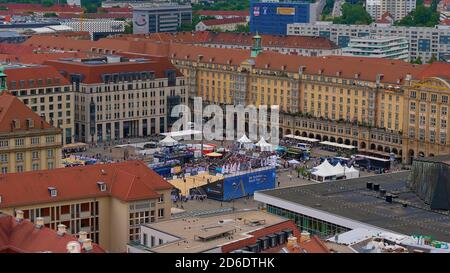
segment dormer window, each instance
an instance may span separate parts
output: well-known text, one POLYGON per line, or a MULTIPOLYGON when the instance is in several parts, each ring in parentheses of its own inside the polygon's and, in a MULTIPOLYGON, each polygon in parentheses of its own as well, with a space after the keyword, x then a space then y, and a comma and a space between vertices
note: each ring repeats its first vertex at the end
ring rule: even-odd
POLYGON ((107 190, 107 186, 105 182, 100 181, 98 182, 97 183, 97 184, 99 188, 100 191, 105 192, 107 190))
POLYGON ((13 122, 13 128, 15 129, 19 129, 20 127, 20 120, 16 119, 15 119, 11 122, 13 122))
POLYGON ((34 120, 32 119, 27 119, 27 127, 30 128, 34 128, 34 120))
POLYGON ((48 191, 49 191, 51 197, 56 197, 57 195, 57 189, 54 187, 48 187, 48 191))

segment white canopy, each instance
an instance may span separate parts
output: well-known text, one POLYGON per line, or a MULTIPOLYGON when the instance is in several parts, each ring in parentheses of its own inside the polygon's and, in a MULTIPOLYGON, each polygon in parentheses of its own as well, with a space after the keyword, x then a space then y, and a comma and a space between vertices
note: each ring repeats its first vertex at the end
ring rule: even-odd
POLYGON ((272 151, 273 149, 273 145, 266 142, 267 141, 263 138, 265 137, 261 137, 260 141, 257 144, 256 142, 256 146, 259 146, 262 152, 263 151, 272 151))
POLYGON ((166 136, 164 139, 159 142, 162 146, 172 146, 176 144, 178 142, 170 136, 166 136))
POLYGON ((313 179, 317 181, 326 181, 335 180, 336 178, 340 178, 345 177, 345 179, 354 178, 359 177, 359 171, 354 168, 353 165, 350 169, 346 166, 342 166, 339 162, 334 166, 329 163, 327 159, 323 163, 313 169, 311 173, 313 175, 313 179))
POLYGON ((243 144, 248 143, 252 143, 252 142, 245 134, 237 141, 240 143, 245 143, 243 144))
POLYGON ((173 132, 161 133, 161 135, 175 137, 181 137, 194 135, 203 133, 200 131, 189 129, 187 130, 175 131, 173 132))

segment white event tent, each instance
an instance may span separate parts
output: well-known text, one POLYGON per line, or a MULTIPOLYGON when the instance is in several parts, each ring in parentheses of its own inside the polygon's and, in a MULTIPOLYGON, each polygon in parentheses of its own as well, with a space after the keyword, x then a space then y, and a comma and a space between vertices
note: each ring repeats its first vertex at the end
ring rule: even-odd
POLYGON ((261 137, 260 141, 257 144, 256 142, 256 146, 258 146, 259 147, 261 151, 273 151, 273 147, 274 148, 272 144, 267 143, 265 139, 263 138, 265 137, 261 137))
POLYGON ((311 172, 312 180, 322 182, 332 181, 335 180, 355 178, 359 177, 359 171, 353 167, 349 168, 347 166, 343 166, 338 162, 335 167, 327 161, 329 160, 324 160, 320 165, 314 168, 311 172))

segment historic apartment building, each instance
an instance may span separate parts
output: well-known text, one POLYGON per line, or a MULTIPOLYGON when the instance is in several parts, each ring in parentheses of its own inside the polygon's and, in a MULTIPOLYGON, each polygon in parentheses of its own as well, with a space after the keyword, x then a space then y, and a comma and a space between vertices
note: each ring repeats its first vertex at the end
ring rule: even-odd
POLYGON ((227 104, 280 105, 280 134, 292 134, 356 146, 361 151, 380 156, 388 157, 392 152, 404 162, 409 162, 413 156, 426 156, 450 153, 449 136, 450 132, 446 126, 448 115, 447 107, 450 88, 447 78, 449 71, 449 64, 413 65, 403 61, 334 56, 315 58, 299 56, 290 56, 269 52, 262 52, 260 48, 254 47, 252 52, 240 50, 222 49, 202 49, 195 47, 173 45, 170 57, 174 63, 185 75, 191 96, 196 95, 212 103, 227 104), (417 93, 415 99, 420 100, 422 107, 417 102, 417 107, 410 110, 410 89, 417 93), (434 109, 436 117, 427 118, 426 112, 434 109), (417 118, 413 119, 409 113, 418 110, 417 118), (406 133, 414 129, 414 134, 406 133), (424 133, 425 127, 430 129, 424 133))
POLYGON ((0 169, 2 174, 13 173, 19 173, 34 170, 40 170, 51 169, 59 167, 61 163, 61 150, 62 146, 61 139, 61 130, 52 126, 35 113, 16 97, 5 90, 6 86, 6 75, 1 72, 0 77, 2 92, 0 96, 0 169))
POLYGON ((12 174, 3 175, 0 185, 0 212, 11 215, 18 211, 23 211, 23 218, 36 222, 42 221, 44 226, 54 230, 61 224, 65 225, 68 234, 83 234, 109 252, 125 252, 127 243, 134 241, 140 241, 140 228, 141 224, 147 224, 169 219, 171 206, 170 195, 172 186, 140 161, 127 161, 120 163, 104 164, 39 171, 27 172, 20 175, 12 174))
MULTIPOLYGON (((441 63, 417 65, 397 60, 336 56, 311 57, 289 55, 262 50, 261 37, 255 38, 252 50, 204 47, 175 42, 167 43, 151 41, 137 37, 133 40, 118 37, 79 45, 77 50, 89 52, 120 51, 162 56, 167 56, 178 69, 184 74, 189 97, 200 96, 206 101, 219 104, 230 104, 279 105, 282 112, 280 116, 280 133, 301 135, 316 138, 321 140, 354 145, 361 151, 386 157, 393 153, 408 164, 413 156, 428 155, 450 154, 450 132, 446 124, 449 117, 446 111, 450 94, 449 73, 449 64, 441 63), (434 132, 425 130, 426 135, 420 134, 420 128, 438 121, 436 117, 425 116, 426 112, 437 106, 441 111, 439 128, 434 127, 434 132), (410 91, 416 91, 416 96, 425 107, 410 110, 410 91), (411 120, 410 111, 418 111, 411 120), (414 137, 407 132, 415 130, 414 137)), ((28 45, 38 48, 52 48, 53 41, 42 37, 33 37, 26 41, 28 45)), ((60 38, 60 49, 72 48, 73 44, 66 38, 60 38)))
POLYGON ((187 91, 184 85, 184 76, 165 58, 129 58, 121 56, 108 56, 103 57, 82 59, 64 59, 47 61, 46 64, 52 66, 70 82, 75 93, 74 100, 74 136, 76 141, 89 142, 101 142, 133 137, 139 137, 166 132, 170 124, 170 112, 173 106, 187 101, 187 91))
POLYGON ((41 116, 51 125, 62 129, 62 141, 63 145, 73 143, 74 141, 74 118, 75 114, 74 107, 74 94, 71 83, 66 79, 53 67, 44 65, 5 65, 4 72, 7 76, 7 86, 9 91, 18 98, 34 112, 41 116))

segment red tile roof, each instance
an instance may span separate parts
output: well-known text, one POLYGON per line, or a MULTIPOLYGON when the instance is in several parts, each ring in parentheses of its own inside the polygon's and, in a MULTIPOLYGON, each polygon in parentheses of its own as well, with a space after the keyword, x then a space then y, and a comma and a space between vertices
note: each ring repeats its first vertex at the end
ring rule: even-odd
POLYGON ((102 7, 97 10, 102 11, 110 13, 132 13, 132 10, 134 10, 130 7, 102 7))
POLYGON ((249 12, 248 10, 238 11, 227 11, 219 10, 215 11, 211 10, 201 10, 193 12, 199 15, 206 16, 235 16, 244 17, 249 16, 249 12))
MULTIPOLYGON (((133 14, 129 13, 87 13, 83 15, 84 18, 91 19, 115 19, 120 18, 131 19, 133 14)), ((62 13, 58 15, 58 18, 65 19, 80 18, 80 14, 72 13, 62 13)))
MULTIPOLYGON (((418 65, 396 60, 373 58, 334 56, 315 57, 288 55, 275 52, 265 51, 255 58, 256 68, 280 71, 284 65, 286 72, 297 72, 301 66, 305 67, 304 74, 335 76, 351 79, 355 79, 355 74, 359 76, 359 80, 375 81, 378 74, 383 74, 382 83, 402 84, 407 74, 411 75, 413 79, 421 79, 421 72, 427 68, 429 64, 418 65)), ((119 52, 131 52, 151 55, 166 56, 173 59, 197 61, 199 55, 203 55, 203 62, 207 62, 211 59, 213 63, 237 65, 250 58, 250 50, 214 48, 184 44, 177 42, 146 41, 142 38, 124 36, 96 41, 79 41, 75 43, 73 39, 61 37, 57 40, 46 37, 39 37, 33 36, 23 44, 35 47, 52 48, 56 44, 61 48, 74 48, 84 51, 89 51, 93 48, 106 48, 113 49, 119 52)), ((168 39, 167 36, 160 34, 161 40, 168 39)), ((433 73, 438 74, 443 72, 431 71, 430 77, 433 73)))
MULTIPOLYGON (((67 234, 60 236, 54 230, 44 227, 37 229, 33 223, 25 219, 19 222, 14 217, 0 214, 0 253, 32 253, 50 251, 53 253, 67 253, 67 244, 72 241, 76 241, 79 239, 76 236, 67 234)), ((93 249, 88 252, 81 248, 81 253, 104 253, 105 251, 95 243, 92 244, 93 249)))
MULTIPOLYGON (((54 128, 38 115, 29 108, 21 101, 10 93, 6 91, 3 91, 0 96, 0 133, 5 133, 18 132, 48 129, 54 128), (27 120, 33 120, 33 128, 27 128, 27 120), (13 121, 18 121, 18 125, 15 129, 13 126, 13 121)), ((0 194, 2 192, 0 189, 0 194)))
POLYGON ((419 76, 420 78, 435 77, 439 77, 444 78, 450 80, 450 63, 442 62, 433 62, 433 63, 429 65, 421 72, 419 76))
POLYGON ((152 71, 154 72, 156 78, 167 78, 165 71, 169 69, 175 70, 178 76, 182 76, 181 72, 166 58, 154 58, 141 62, 126 62, 102 64, 87 64, 76 61, 54 60, 48 61, 44 63, 54 67, 59 71, 67 72, 66 77, 68 78, 72 73, 81 74, 84 76, 82 80, 83 83, 103 83, 102 75, 107 74, 131 72, 152 71))
POLYGON ((70 85, 70 82, 59 73, 54 67, 48 66, 38 65, 40 66, 17 67, 7 68, 3 71, 7 76, 7 85, 10 90, 26 89, 33 88, 57 86, 65 86, 70 85), (42 80, 42 85, 38 86, 38 79, 42 80), (19 85, 20 81, 24 81, 24 86, 22 87, 19 85), (16 87, 14 88, 10 82, 16 82, 16 87), (47 83, 47 79, 51 79, 50 83, 47 83), (30 80, 33 80, 33 85, 31 85, 30 80), (57 79, 57 81, 54 80, 57 79))
POLYGON ((297 247, 293 247, 293 248, 287 246, 287 244, 280 245, 276 247, 274 247, 262 252, 265 253, 279 253, 283 248, 287 248, 290 254, 291 253, 331 253, 330 249, 326 246, 324 242, 316 236, 312 236, 310 239, 304 242, 300 242, 300 238, 297 238, 297 247))
POLYGON ((25 4, 5 3, 0 3, 0 7, 5 7, 12 11, 17 12, 54 12, 58 13, 65 12, 78 13, 82 13, 85 11, 80 7, 68 5, 55 5, 48 7, 44 7, 43 5, 37 4, 25 4))
MULTIPOLYGON (((264 51, 254 58, 255 64, 255 68, 280 71, 284 65, 286 72, 298 72, 302 65, 305 69, 303 73, 313 75, 322 75, 334 77, 340 72, 340 77, 351 79, 355 79, 355 74, 359 75, 358 80, 376 81, 377 74, 383 74, 384 76, 381 82, 396 84, 399 79, 402 84, 407 74, 411 74, 413 79, 417 79, 421 71, 427 67, 427 65, 417 65, 398 60, 393 60, 377 58, 366 58, 337 56, 315 57, 287 55, 268 51, 264 51)), ((250 58, 250 51, 238 49, 209 48, 196 46, 177 44, 172 44, 170 48, 170 56, 175 59, 197 61, 199 54, 203 56, 203 62, 208 63, 210 59, 215 63, 237 65, 250 58)))
POLYGON ((286 221, 276 224, 262 228, 255 227, 258 229, 249 233, 250 237, 235 241, 230 243, 222 246, 222 253, 228 253, 232 251, 237 250, 250 245, 255 244, 257 239, 265 236, 271 234, 282 231, 286 229, 291 229, 295 237, 300 238, 300 233, 295 223, 291 220, 286 220, 286 221))
MULTIPOLYGON (((137 38, 141 40, 146 40, 166 42, 171 42, 187 44, 217 44, 234 45, 251 46, 253 43, 253 35, 248 33, 219 32, 205 31, 198 31, 194 32, 178 32, 172 33, 168 32, 164 33, 158 33, 143 35, 122 35, 114 39, 130 40, 134 40, 137 38)), ((262 39, 262 46, 267 47, 294 48, 330 49, 337 49, 338 47, 335 43, 325 37, 303 36, 270 35, 261 35, 262 39)))
POLYGON ((216 26, 230 24, 246 23, 246 19, 241 17, 235 17, 237 18, 232 18, 216 19, 206 20, 202 21, 203 24, 207 26, 216 26))
POLYGON ((0 175, 0 194, 2 197, 0 208, 23 206, 27 205, 48 203, 99 197, 106 196, 110 196, 126 202, 147 199, 154 199, 159 197, 157 191, 171 189, 172 185, 167 182, 156 173, 140 161, 127 161, 125 162, 53 169, 20 173, 15 173, 0 175), (57 197, 51 197, 48 188, 53 186, 57 191, 57 197), (97 182, 104 182, 107 186, 107 190, 103 192, 99 188, 97 182))

